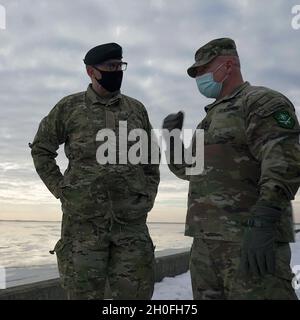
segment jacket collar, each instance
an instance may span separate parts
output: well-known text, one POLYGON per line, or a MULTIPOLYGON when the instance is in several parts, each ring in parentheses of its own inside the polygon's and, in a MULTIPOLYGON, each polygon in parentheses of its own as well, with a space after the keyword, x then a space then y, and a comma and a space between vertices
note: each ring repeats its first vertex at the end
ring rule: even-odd
POLYGON ((245 82, 236 88, 234 90, 230 95, 225 96, 219 100, 217 100, 211 104, 207 105, 204 109, 205 109, 206 113, 210 110, 215 106, 220 103, 233 98, 234 97, 239 93, 244 90, 244 89, 250 85, 251 84, 247 81, 245 81, 245 82))
POLYGON ((92 87, 92 84, 89 84, 88 89, 87 87, 86 95, 89 101, 92 105, 95 104, 107 105, 111 105, 113 104, 120 99, 121 99, 121 94, 120 90, 117 91, 112 93, 105 97, 102 97, 98 95, 92 87))

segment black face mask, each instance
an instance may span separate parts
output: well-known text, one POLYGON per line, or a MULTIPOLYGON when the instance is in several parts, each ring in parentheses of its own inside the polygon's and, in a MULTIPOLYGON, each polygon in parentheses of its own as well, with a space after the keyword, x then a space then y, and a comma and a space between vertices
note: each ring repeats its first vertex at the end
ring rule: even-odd
POLYGON ((102 78, 100 79, 96 79, 99 84, 105 89, 110 92, 113 92, 119 90, 121 86, 123 75, 123 71, 116 71, 112 72, 104 71, 100 71, 102 76, 102 78))

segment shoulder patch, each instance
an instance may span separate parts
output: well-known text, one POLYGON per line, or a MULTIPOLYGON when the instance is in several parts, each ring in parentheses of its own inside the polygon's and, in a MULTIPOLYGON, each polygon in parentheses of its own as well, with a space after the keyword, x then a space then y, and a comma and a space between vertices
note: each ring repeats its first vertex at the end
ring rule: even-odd
POLYGON ((276 111, 273 116, 276 121, 277 121, 278 125, 284 128, 290 129, 294 128, 295 124, 295 121, 289 112, 285 110, 278 110, 280 111, 276 111))
POLYGON ((266 103, 262 104, 263 105, 259 104, 255 105, 253 112, 262 117, 266 117, 269 116, 275 112, 283 109, 287 109, 288 107, 286 101, 285 101, 281 98, 272 98, 274 99, 269 99, 266 103))
POLYGON ((282 109, 287 109, 294 108, 286 97, 280 93, 271 89, 264 87, 254 87, 254 90, 246 94, 246 115, 251 116, 255 113, 256 114, 262 117, 266 117, 269 116, 276 111, 282 109))

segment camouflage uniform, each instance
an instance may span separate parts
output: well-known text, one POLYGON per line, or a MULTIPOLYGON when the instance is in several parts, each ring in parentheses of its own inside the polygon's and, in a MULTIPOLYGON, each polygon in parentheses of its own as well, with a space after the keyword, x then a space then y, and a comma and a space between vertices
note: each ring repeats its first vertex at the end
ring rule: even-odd
MULTIPOLYGON (((103 299, 105 282, 109 278, 113 299, 150 299, 153 293, 154 279, 154 247, 146 223, 147 214, 153 206, 159 181, 159 172, 158 165, 144 164, 110 164, 100 165, 96 160, 96 152, 101 142, 96 141, 97 132, 101 129, 110 128, 117 134, 117 156, 120 150, 118 142, 119 132, 118 121, 127 121, 128 131, 137 128, 145 129, 150 139, 151 126, 146 110, 140 102, 121 93, 113 94, 106 98, 99 97, 89 84, 87 91, 67 96, 60 101, 42 121, 33 142, 30 146, 35 167, 42 180, 55 197, 61 200, 63 214, 61 238, 55 246, 62 286, 68 290, 70 298, 94 299, 103 299), (65 155, 69 161, 68 167, 62 176, 55 159, 59 145, 64 143, 65 155)), ((136 142, 128 142, 128 148, 136 142)))
MULTIPOLYGON (((217 298, 263 299, 268 298, 297 298, 291 285, 292 274, 290 268, 290 253, 289 242, 294 242, 293 217, 291 203, 300 185, 300 152, 299 137, 300 129, 293 105, 285 96, 269 88, 253 86, 245 82, 228 95, 205 107, 206 116, 196 128, 204 130, 204 170, 201 175, 185 175, 186 164, 169 164, 170 170, 181 179, 189 180, 188 207, 185 235, 194 237, 190 264, 194 295, 194 299, 217 298), (258 283, 256 279, 244 280, 238 274, 238 267, 240 256, 240 248, 247 222, 251 214, 250 208, 256 204, 283 209, 280 222, 277 227, 276 240, 278 244, 276 252, 278 261, 275 275, 262 278, 258 283)), ((198 52, 198 58, 211 61, 210 56, 203 52, 198 52)), ((190 76, 195 75, 190 69, 190 76)))
POLYGON ((214 299, 247 300, 262 299, 267 300, 271 299, 280 300, 296 300, 297 298, 294 291, 291 286, 291 282, 293 275, 289 266, 291 255, 290 249, 288 243, 278 242, 276 248, 276 258, 277 270, 275 276, 268 274, 263 277, 258 276, 244 277, 240 275, 239 270, 241 250, 240 242, 220 241, 212 239, 203 239, 199 237, 195 237, 193 242, 190 263, 190 269, 192 277, 192 284, 194 300, 210 300, 214 299))

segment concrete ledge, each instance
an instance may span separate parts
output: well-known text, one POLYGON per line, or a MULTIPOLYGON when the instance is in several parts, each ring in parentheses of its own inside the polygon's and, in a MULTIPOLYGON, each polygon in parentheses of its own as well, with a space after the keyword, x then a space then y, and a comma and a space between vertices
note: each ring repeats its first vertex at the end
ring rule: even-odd
POLYGON ((24 285, 8 288, 9 289, 0 290, 0 300, 66 300, 66 294, 64 290, 60 287, 59 279, 53 279, 24 285))
MULTIPOLYGON (((6 289, 0 290, 0 300, 66 300, 66 293, 61 287, 58 279, 53 279, 51 280, 44 281, 18 286, 13 287, 6 289)), ((164 277, 173 277, 180 274, 187 272, 189 268, 189 259, 190 251, 185 251, 179 253, 156 257, 155 280, 156 282, 160 282, 164 277)), ((106 293, 106 297, 109 298, 110 296, 109 288, 107 288, 106 293)))
POLYGON ((166 256, 156 258, 155 277, 155 282, 159 282, 165 277, 173 277, 180 274, 187 272, 189 268, 189 260, 190 252, 188 251, 184 252, 166 256))

